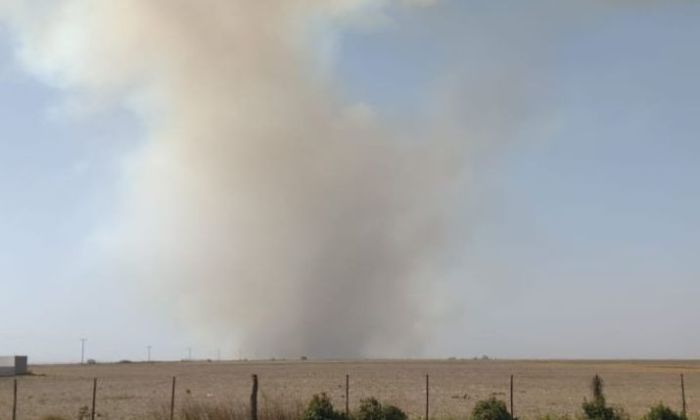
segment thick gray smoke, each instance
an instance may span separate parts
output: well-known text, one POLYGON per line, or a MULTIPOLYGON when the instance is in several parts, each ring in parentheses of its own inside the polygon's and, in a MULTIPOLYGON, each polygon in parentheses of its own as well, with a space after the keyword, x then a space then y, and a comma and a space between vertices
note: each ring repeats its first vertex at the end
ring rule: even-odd
POLYGON ((165 0, 97 1, 73 0, 46 4, 40 13, 16 3, 6 5, 21 36, 23 63, 43 78, 76 94, 88 94, 94 101, 123 103, 139 115, 148 134, 144 146, 126 163, 123 202, 116 225, 105 234, 122 277, 129 278, 204 332, 234 338, 243 349, 266 355, 356 356, 366 354, 418 353, 431 312, 431 276, 437 252, 444 246, 455 172, 452 146, 396 136, 391 128, 376 122, 367 106, 345 104, 333 93, 332 79, 314 64, 319 62, 308 46, 309 25, 328 28, 365 9, 381 13, 381 2, 351 1, 181 1, 165 0))

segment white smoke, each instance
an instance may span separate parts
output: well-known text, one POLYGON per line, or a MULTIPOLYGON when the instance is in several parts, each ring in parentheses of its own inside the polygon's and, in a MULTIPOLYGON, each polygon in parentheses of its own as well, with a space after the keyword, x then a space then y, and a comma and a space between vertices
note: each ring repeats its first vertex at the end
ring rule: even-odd
MULTIPOLYGON (((133 281, 141 289, 190 320, 194 329, 238 340, 242 347, 279 355, 350 356, 354 355, 419 353, 430 317, 436 257, 445 245, 459 164, 452 145, 435 138, 429 142, 397 136, 394 130, 375 120, 370 107, 345 103, 336 95, 331 76, 319 69, 309 38, 309 24, 329 28, 348 22, 381 20, 386 1, 321 1, 141 0, 107 1, 65 0, 52 2, 5 2, 2 9, 18 36, 21 62, 34 74, 91 104, 127 106, 142 119, 148 137, 125 167, 123 203, 117 223, 109 229, 110 270, 133 281)), ((409 1, 404 4, 427 5, 427 1, 409 1)))

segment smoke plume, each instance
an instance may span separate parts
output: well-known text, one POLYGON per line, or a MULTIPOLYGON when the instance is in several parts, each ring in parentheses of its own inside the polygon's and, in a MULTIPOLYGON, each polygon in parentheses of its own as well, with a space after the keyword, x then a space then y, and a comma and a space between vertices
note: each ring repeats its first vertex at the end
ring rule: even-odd
MULTIPOLYGON (((233 339, 244 349, 267 355, 349 356, 419 352, 431 311, 430 304, 436 258, 444 245, 458 166, 450 143, 397 135, 397 130, 376 120, 368 106, 344 103, 311 47, 314 36, 334 36, 328 28, 352 20, 381 16, 383 1, 336 1, 129 0, 114 2, 68 0, 41 3, 42 11, 29 13, 30 3, 5 3, 3 9, 20 35, 20 57, 25 66, 45 80, 94 104, 125 106, 140 117, 147 135, 142 145, 125 164, 122 203, 116 221, 106 234, 114 270, 191 323, 196 330, 233 339)), ((424 1, 405 2, 404 7, 429 4, 424 1)))

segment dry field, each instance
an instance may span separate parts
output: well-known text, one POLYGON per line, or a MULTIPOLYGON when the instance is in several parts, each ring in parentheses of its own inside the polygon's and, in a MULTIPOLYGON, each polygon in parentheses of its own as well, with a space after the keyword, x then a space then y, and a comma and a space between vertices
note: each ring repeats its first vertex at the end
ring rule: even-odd
MULTIPOLYGON (((680 408, 679 374, 685 373, 688 405, 692 417, 697 418, 700 413, 700 362, 693 361, 441 361, 306 361, 159 363, 108 364, 91 366, 62 365, 52 366, 31 366, 35 375, 20 378, 18 419, 37 419, 44 415, 55 414, 75 419, 81 407, 90 405, 92 382, 91 378, 98 377, 97 411, 100 419, 140 419, 169 404, 171 376, 178 376, 176 398, 178 405, 190 400, 223 404, 246 403, 250 392, 251 374, 256 373, 260 377, 261 407, 272 402, 294 404, 306 400, 314 393, 327 392, 339 407, 344 407, 344 385, 346 373, 351 377, 350 403, 353 407, 362 398, 372 395, 403 408, 413 417, 421 416, 424 411, 425 391, 425 373, 430 375, 431 417, 463 417, 469 413, 475 401, 493 395, 507 399, 509 375, 515 374, 515 414, 522 418, 533 418, 545 414, 576 414, 584 397, 588 394, 588 384, 592 375, 598 373, 606 380, 609 403, 622 406, 635 417, 640 416, 653 403, 663 401, 675 408, 680 408)), ((7 419, 11 411, 12 379, 0 377, 0 419, 7 419)))

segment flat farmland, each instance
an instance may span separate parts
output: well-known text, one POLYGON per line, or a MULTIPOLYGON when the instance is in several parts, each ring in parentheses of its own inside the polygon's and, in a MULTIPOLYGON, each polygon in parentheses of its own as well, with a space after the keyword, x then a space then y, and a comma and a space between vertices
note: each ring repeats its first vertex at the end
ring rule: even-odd
MULTIPOLYGON (((372 396, 403 408, 413 418, 423 416, 425 407, 425 374, 430 375, 430 417, 466 417, 476 401, 493 396, 508 400, 510 374, 515 376, 515 409, 517 417, 530 419, 546 414, 578 414, 581 402, 588 395, 590 378, 597 373, 604 377, 609 403, 623 407, 634 417, 640 417, 650 405, 662 401, 676 409, 681 407, 680 374, 685 374, 688 411, 696 419, 700 413, 700 361, 511 361, 437 360, 383 361, 286 361, 127 363, 84 366, 74 365, 31 365, 33 375, 19 378, 18 419, 38 419, 48 414, 60 415, 70 419, 76 418, 81 408, 91 406, 92 378, 98 377, 97 412, 100 419, 142 419, 169 405, 172 377, 177 376, 176 406, 192 402, 211 404, 246 405, 250 395, 251 375, 258 374, 260 382, 260 408, 273 404, 293 406, 308 400, 314 393, 326 392, 340 409, 345 406, 345 374, 350 375, 350 407, 355 407, 362 398, 372 396)), ((0 420, 10 417, 12 403, 12 378, 0 378, 0 420)))

